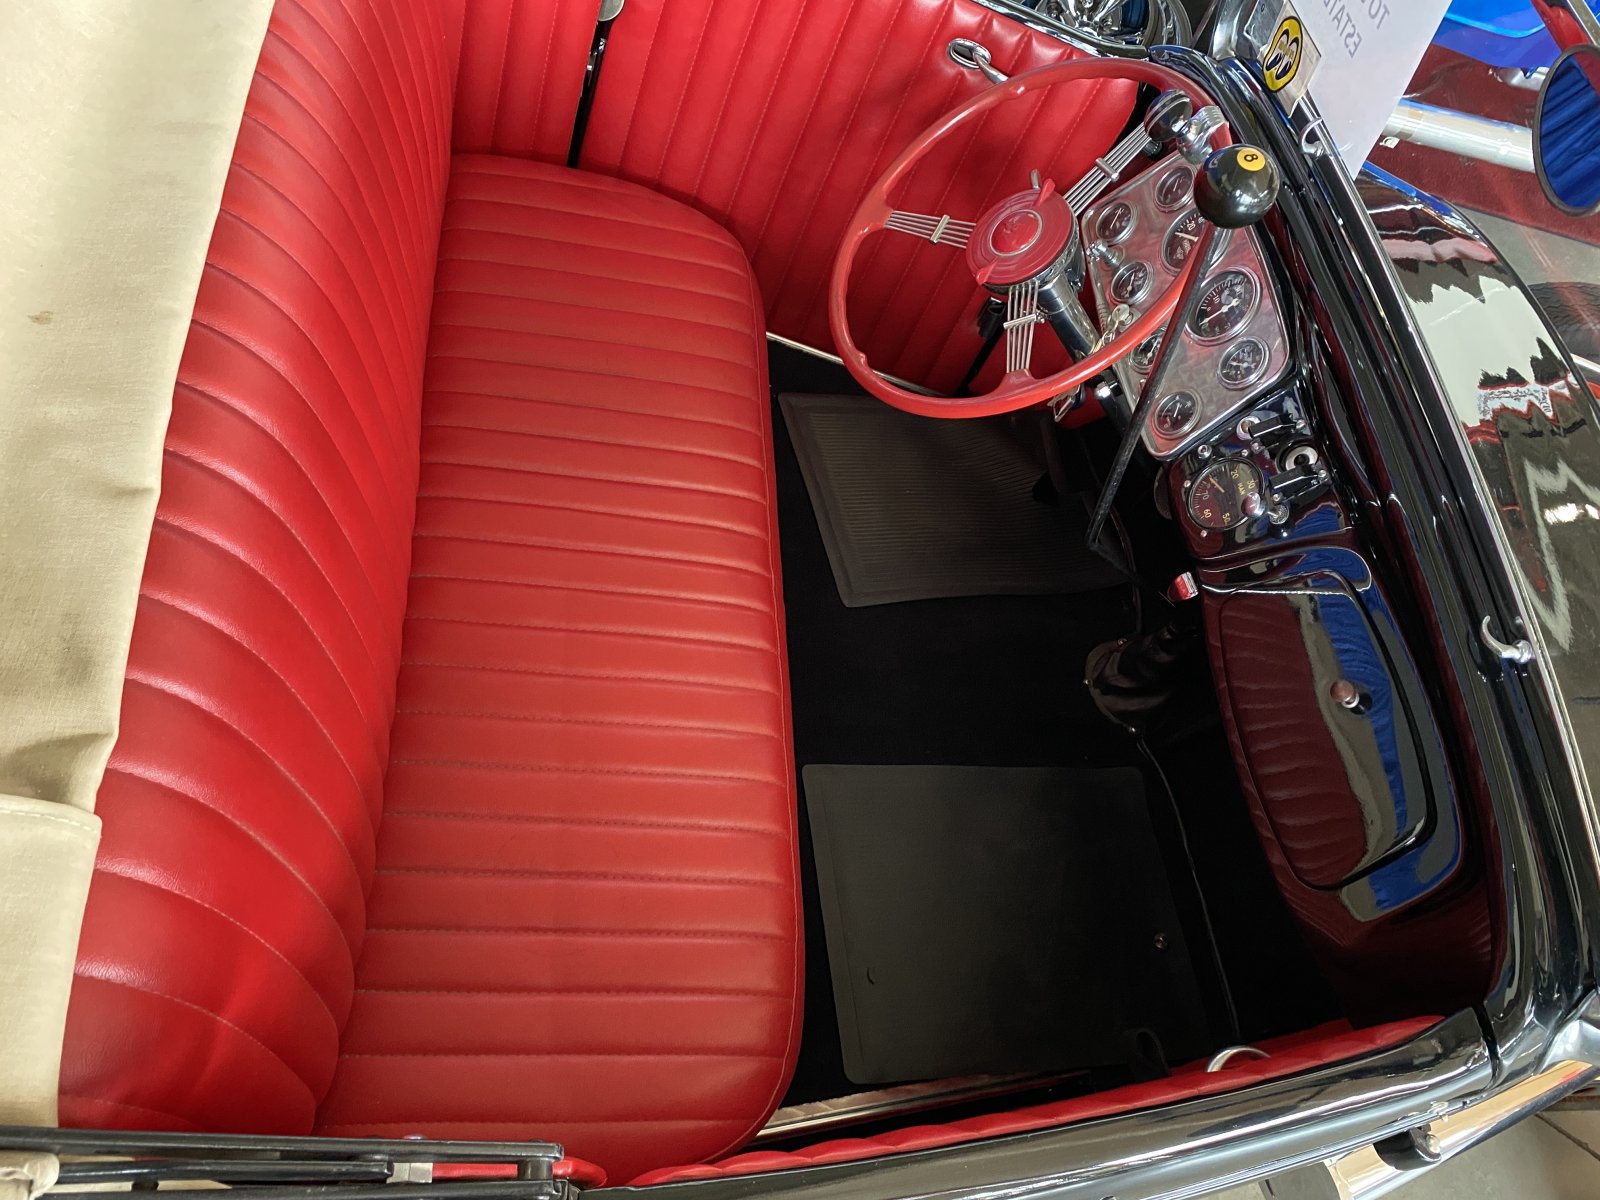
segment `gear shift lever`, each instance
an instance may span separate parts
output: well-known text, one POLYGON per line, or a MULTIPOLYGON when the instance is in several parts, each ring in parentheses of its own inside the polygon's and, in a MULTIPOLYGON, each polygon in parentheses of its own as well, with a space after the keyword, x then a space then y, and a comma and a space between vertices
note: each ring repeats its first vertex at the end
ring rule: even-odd
POLYGON ((1256 223, 1275 205, 1280 186, 1280 177, 1276 166, 1262 150, 1249 145, 1237 144, 1212 153, 1196 174, 1194 184, 1194 202, 1201 215, 1219 228, 1234 229, 1256 223))
POLYGON ((1191 99, 1181 91, 1169 90, 1159 94, 1146 111, 1144 126, 1149 137, 1160 143, 1174 142, 1185 159, 1195 164, 1202 162, 1210 152, 1211 137, 1224 123, 1221 110, 1212 104, 1195 111, 1191 99))

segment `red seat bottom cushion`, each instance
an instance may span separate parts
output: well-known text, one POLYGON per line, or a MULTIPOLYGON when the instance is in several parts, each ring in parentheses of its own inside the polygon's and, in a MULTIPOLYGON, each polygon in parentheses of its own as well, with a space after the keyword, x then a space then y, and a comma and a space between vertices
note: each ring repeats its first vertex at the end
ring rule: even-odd
POLYGON ((421 474, 397 705, 366 939, 335 1079, 318 1117, 319 1133, 556 1140, 621 1180, 666 1163, 713 1157, 741 1145, 774 1109, 792 1070, 800 1021, 801 954, 793 792, 763 319, 747 261, 730 236, 692 210, 632 185, 526 161, 477 156, 456 160, 445 214, 422 419, 421 474))

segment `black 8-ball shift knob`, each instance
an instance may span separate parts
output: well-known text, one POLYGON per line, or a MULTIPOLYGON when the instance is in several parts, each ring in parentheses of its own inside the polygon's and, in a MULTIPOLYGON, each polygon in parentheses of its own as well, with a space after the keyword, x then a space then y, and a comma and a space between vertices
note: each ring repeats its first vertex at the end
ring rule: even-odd
POLYGON ((1249 145, 1237 144, 1212 153, 1196 173, 1193 193, 1196 206, 1202 216, 1220 228, 1239 228, 1258 222, 1275 205, 1281 179, 1275 165, 1263 150, 1249 145))

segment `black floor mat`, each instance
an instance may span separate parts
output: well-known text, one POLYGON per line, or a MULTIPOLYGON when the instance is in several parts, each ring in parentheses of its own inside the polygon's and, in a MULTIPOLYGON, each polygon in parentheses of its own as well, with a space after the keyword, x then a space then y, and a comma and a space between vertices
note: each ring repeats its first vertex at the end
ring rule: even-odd
MULTIPOLYGON (((1164 782, 1144 761, 1134 738, 1103 720, 1081 682, 1085 656, 1094 645, 1130 632, 1137 622, 1128 589, 1063 595, 966 597, 851 609, 841 603, 813 508, 775 400, 781 392, 846 393, 855 385, 840 365, 776 344, 769 348, 774 389, 774 428, 796 763, 938 763, 994 766, 1139 767, 1146 771, 1147 799, 1192 950, 1205 978, 1205 932, 1195 900, 1185 897, 1184 841, 1170 805, 1155 794, 1164 782)), ((1213 714, 1207 735, 1161 749, 1160 756, 1175 782, 1244 1026, 1242 1042, 1312 1025, 1335 1014, 1326 985, 1319 985, 1265 863, 1245 809, 1207 679, 1193 700, 1213 714)), ((800 1104, 860 1091, 844 1074, 809 822, 803 806, 800 832, 806 939, 805 1021, 797 1070, 784 1105, 800 1104)), ((1151 514, 1134 543, 1171 536, 1170 528, 1151 514)), ((1116 448, 1114 430, 1104 434, 1103 458, 1116 448)), ((1104 1087, 1128 1081, 1126 1072, 1110 1071, 1104 1087)), ((1213 1026, 1225 1028, 1220 1005, 1212 1004, 1213 1026)), ((1175 557, 1172 572, 1188 564, 1175 557)))
POLYGON ((1120 575, 1084 545, 1085 515, 1073 497, 1061 503, 1042 503, 1033 496, 1042 472, 1002 422, 988 420, 941 421, 900 412, 874 399, 848 395, 783 394, 779 400, 826 547, 841 599, 850 608, 925 599, 969 596, 1067 594, 1119 585, 1120 575))
POLYGON ((854 1084, 1135 1064, 1135 1072, 1159 1074, 1163 1059, 1179 1063, 1211 1049, 1212 1038, 1137 770, 934 766, 810 766, 802 770, 846 1074, 854 1084))

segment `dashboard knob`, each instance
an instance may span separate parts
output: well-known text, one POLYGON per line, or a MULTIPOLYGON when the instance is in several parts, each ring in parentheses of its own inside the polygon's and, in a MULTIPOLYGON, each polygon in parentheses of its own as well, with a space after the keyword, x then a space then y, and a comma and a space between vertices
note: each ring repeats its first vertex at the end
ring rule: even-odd
POLYGON ((1259 148, 1243 144, 1237 144, 1212 153, 1196 174, 1194 182, 1194 201, 1202 216, 1220 228, 1239 228, 1258 222, 1275 205, 1280 185, 1279 172, 1269 156, 1259 148))
POLYGON ((1183 129, 1194 112, 1193 103, 1187 95, 1177 90, 1167 90, 1160 93, 1147 108, 1144 120, 1145 131, 1155 141, 1164 143, 1176 138, 1183 129))

